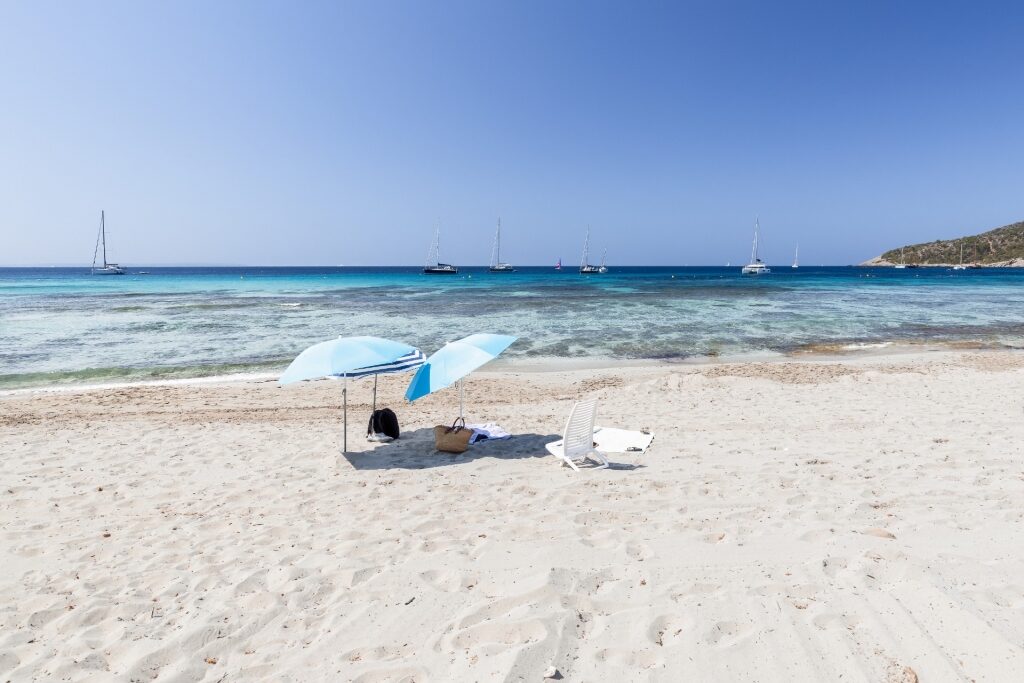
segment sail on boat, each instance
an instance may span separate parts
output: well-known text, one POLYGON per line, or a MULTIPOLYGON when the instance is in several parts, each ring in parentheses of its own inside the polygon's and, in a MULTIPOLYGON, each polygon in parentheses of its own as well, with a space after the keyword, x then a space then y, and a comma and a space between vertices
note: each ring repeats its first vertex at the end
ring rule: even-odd
POLYGON ((123 275, 127 272, 116 263, 111 263, 107 261, 106 243, 105 236, 105 212, 101 209, 101 224, 94 253, 94 256, 91 269, 91 273, 95 275, 123 275), (102 267, 97 268, 97 257, 99 253, 102 245, 102 267))
POLYGON ((771 272, 769 268, 762 262, 758 255, 759 237, 759 219, 755 218, 755 224, 751 259, 750 263, 741 269, 741 274, 751 274, 756 275, 763 274, 767 274, 771 272))
POLYGON ((430 250, 428 251, 427 260, 422 272, 425 274, 457 274, 459 270, 455 266, 439 262, 439 234, 440 230, 439 225, 435 230, 434 238, 430 250))
POLYGON ((794 269, 799 268, 798 258, 799 254, 799 245, 797 242, 794 259, 793 263, 791 267, 794 269))
POLYGON ((607 272, 607 268, 602 265, 601 266, 597 266, 589 264, 589 242, 590 230, 588 226, 586 235, 580 269, 579 270, 580 274, 597 274, 607 272))
POLYGON ((492 249, 491 262, 490 260, 489 272, 496 273, 509 273, 515 270, 511 265, 500 261, 500 244, 501 222, 499 217, 497 225, 497 228, 492 249))
POLYGON ((562 269, 562 265, 561 258, 559 257, 555 266, 556 271, 557 270, 561 270, 562 269))
POLYGON ((901 258, 900 263, 893 266, 897 269, 904 269, 907 267, 905 263, 904 254, 904 248, 901 247, 901 258))

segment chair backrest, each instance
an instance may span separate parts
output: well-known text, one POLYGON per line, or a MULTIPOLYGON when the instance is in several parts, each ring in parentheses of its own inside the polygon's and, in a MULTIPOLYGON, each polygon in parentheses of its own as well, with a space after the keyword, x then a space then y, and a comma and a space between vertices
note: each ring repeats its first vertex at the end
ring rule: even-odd
POLYGON ((597 398, 592 398, 576 402, 569 416, 563 437, 563 451, 566 456, 572 458, 593 451, 593 437, 596 414, 597 398))

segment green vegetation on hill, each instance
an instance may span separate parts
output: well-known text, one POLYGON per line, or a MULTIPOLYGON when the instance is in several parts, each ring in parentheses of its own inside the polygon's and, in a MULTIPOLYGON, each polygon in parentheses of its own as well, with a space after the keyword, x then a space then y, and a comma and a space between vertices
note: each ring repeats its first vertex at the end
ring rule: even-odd
MULTIPOLYGON (((965 263, 978 263, 982 264, 1009 261, 1013 259, 1024 259, 1024 222, 1018 222, 979 234, 951 240, 942 240, 903 247, 903 260, 909 264, 954 264, 959 262, 961 245, 963 245, 963 259, 965 263)), ((899 263, 901 259, 901 247, 883 253, 880 258, 892 263, 899 263)))

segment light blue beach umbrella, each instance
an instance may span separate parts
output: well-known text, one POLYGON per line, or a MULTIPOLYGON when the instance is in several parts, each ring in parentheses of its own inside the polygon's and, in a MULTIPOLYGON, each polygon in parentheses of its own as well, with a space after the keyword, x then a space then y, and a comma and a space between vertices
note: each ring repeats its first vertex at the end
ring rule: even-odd
POLYGON ((406 392, 406 399, 412 401, 449 386, 456 382, 460 382, 460 417, 463 417, 463 392, 460 380, 477 368, 494 359, 514 342, 517 338, 513 336, 481 333, 471 335, 462 339, 448 343, 443 348, 431 355, 415 374, 406 392))
POLYGON ((344 417, 343 452, 347 453, 347 379, 375 375, 374 396, 374 410, 376 398, 376 375, 408 371, 421 366, 424 362, 424 354, 414 347, 403 343, 372 336, 342 337, 316 344, 306 349, 295 358, 279 379, 279 383, 284 385, 299 381, 327 377, 341 377, 343 381, 343 409, 344 417))

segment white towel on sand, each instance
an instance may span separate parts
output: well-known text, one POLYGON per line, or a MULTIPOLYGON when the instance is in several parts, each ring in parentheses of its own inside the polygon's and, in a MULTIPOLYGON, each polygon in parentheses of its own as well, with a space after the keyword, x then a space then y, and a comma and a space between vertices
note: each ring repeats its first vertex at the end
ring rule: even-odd
POLYGON ((469 443, 472 444, 484 440, 502 440, 511 438, 511 435, 498 425, 494 423, 488 423, 484 424, 471 424, 466 427, 473 430, 469 443))
POLYGON ((633 453, 639 455, 647 451, 653 440, 655 434, 612 428, 595 427, 594 438, 597 450, 604 453, 633 453))

